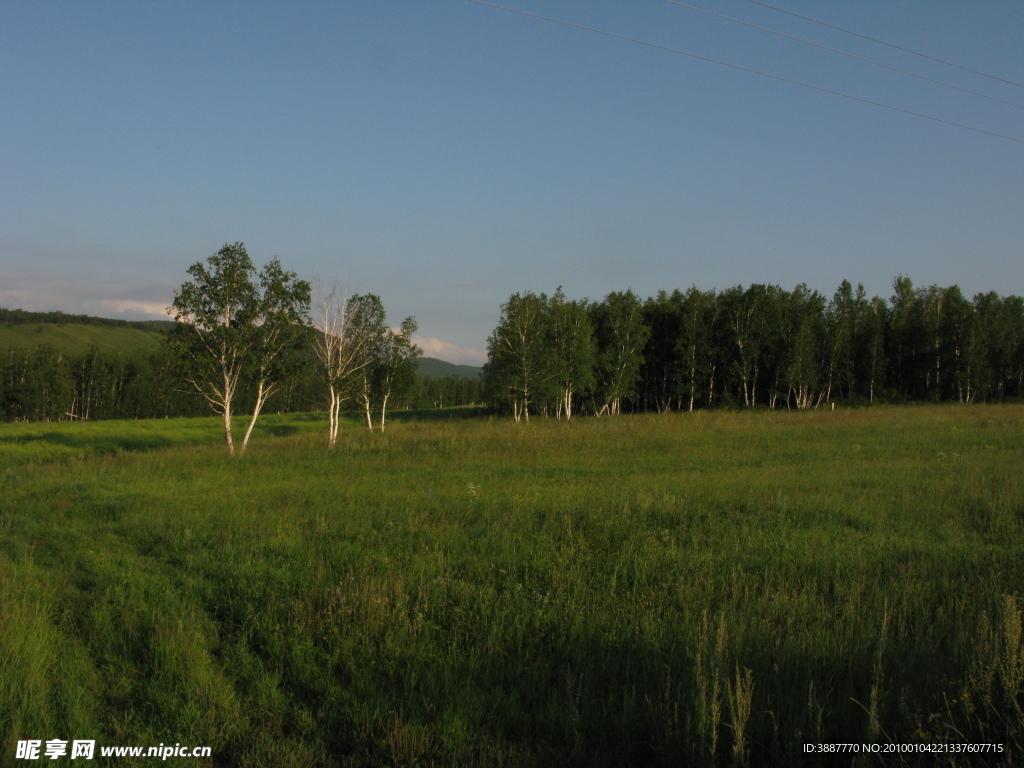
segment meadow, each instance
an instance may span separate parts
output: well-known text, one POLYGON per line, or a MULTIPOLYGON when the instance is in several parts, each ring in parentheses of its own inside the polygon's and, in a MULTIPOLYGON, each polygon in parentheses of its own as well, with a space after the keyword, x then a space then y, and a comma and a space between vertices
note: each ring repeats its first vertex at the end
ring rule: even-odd
POLYGON ((315 414, 266 417, 244 459, 228 459, 215 419, 0 426, 0 764, 29 765, 14 758, 17 739, 96 739, 98 744, 208 744, 211 760, 179 759, 177 765, 299 766, 833 765, 836 755, 805 753, 805 743, 1000 744, 1004 752, 845 756, 845 764, 1012 765, 1024 758, 1024 557, 1024 405, 853 409, 822 412, 704 412, 516 423, 483 415, 396 413, 385 434, 370 434, 352 419, 332 452, 325 449, 326 418, 315 414))
POLYGON ((163 339, 158 332, 144 330, 137 328, 106 325, 91 325, 71 322, 63 324, 48 322, 25 324, 7 324, 0 322, 0 349, 13 348, 32 348, 45 344, 65 352, 81 352, 93 345, 103 352, 126 354, 152 352, 163 339))

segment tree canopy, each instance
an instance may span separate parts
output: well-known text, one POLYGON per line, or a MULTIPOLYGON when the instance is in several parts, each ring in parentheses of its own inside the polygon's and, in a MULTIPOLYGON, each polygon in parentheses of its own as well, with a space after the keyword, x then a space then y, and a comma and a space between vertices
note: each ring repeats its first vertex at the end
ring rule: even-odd
POLYGON ((278 390, 307 341, 307 319, 310 302, 309 282, 296 279, 296 273, 284 271, 275 257, 257 274, 243 243, 224 246, 204 264, 198 261, 187 270, 194 280, 184 283, 176 293, 171 308, 177 323, 167 336, 171 358, 182 378, 192 386, 223 419, 228 453, 235 454, 232 426, 233 405, 244 374, 255 381, 255 399, 252 405, 250 421, 238 452, 244 453, 253 428, 265 401, 278 390))
POLYGON ((916 288, 907 276, 894 279, 892 298, 868 297, 863 288, 844 280, 830 299, 802 284, 789 291, 774 285, 735 286, 722 291, 663 291, 643 302, 630 291, 609 293, 602 302, 567 301, 560 287, 555 294, 516 293, 503 305, 501 317, 488 342, 485 388, 490 405, 519 419, 537 413, 559 416, 585 411, 600 415, 643 410, 686 410, 723 405, 777 408, 812 409, 825 403, 930 400, 968 403, 1024 396, 1024 299, 989 292, 967 299, 957 286, 916 288))

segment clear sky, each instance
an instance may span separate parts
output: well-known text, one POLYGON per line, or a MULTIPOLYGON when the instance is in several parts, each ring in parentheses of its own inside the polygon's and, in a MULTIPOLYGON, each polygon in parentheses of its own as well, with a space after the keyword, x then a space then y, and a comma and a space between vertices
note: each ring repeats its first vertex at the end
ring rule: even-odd
MULTIPOLYGON (((660 50, 461 0, 336 0, 332 2, 19 2, 0 3, 0 306, 141 318, 160 316, 190 265, 239 240, 259 266, 277 254, 285 268, 381 295, 392 323, 415 314, 427 354, 456 362, 481 363, 502 302, 514 291, 554 291, 594 299, 628 287, 645 297, 662 289, 804 282, 830 296, 843 278, 887 298, 894 275, 907 274, 918 284, 960 285, 968 297, 979 291, 1024 294, 1024 145, 660 50)), ((1024 109, 912 78, 660 0, 507 0, 512 6, 1024 140, 1024 109)), ((935 0, 775 0, 771 4, 1018 83, 1024 82, 1024 2, 935 0)), ((1024 89, 897 51, 741 0, 696 0, 691 4, 1024 106, 1024 89)))

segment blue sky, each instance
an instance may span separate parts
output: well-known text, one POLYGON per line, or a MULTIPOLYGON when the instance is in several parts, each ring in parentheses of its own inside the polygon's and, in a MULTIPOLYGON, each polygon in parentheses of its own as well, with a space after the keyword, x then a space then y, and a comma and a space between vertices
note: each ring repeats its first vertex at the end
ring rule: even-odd
MULTIPOLYGON (((393 323, 415 314, 428 355, 479 364, 503 303, 512 291, 564 289, 568 297, 597 299, 628 287, 645 297, 663 289, 772 282, 790 288, 801 281, 829 296, 844 277, 886 297, 895 274, 908 274, 916 284, 959 284, 965 292, 1024 293, 1024 144, 984 135, 640 45, 460 0, 277 3, 22 2, 0 5, 0 306, 143 318, 167 306, 190 264, 240 240, 258 265, 277 254, 286 268, 381 295, 393 323)), ((1024 139, 1024 109, 923 82, 659 0, 508 0, 510 6, 1024 139)), ((775 0, 774 5, 1024 84, 1024 5, 1018 2, 841 2, 775 0)), ((1023 105, 1024 89, 914 57, 740 0, 700 0, 692 4, 1023 105)))

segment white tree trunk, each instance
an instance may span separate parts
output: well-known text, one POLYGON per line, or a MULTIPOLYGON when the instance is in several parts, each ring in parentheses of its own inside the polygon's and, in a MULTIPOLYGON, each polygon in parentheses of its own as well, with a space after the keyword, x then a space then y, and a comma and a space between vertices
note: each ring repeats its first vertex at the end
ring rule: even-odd
POLYGON ((340 407, 340 400, 333 384, 329 384, 329 438, 328 447, 333 448, 336 443, 338 428, 338 418, 340 407))
POLYGON ((235 451, 232 433, 231 412, 231 405, 234 393, 230 377, 225 373, 223 377, 224 384, 222 409, 226 440, 230 457, 234 455, 235 451))
POLYGON ((239 456, 243 456, 249 439, 261 410, 268 397, 273 393, 273 388, 265 387, 265 381, 259 380, 257 387, 257 392, 254 410, 243 438, 239 452, 239 456))
POLYGON ((230 402, 226 402, 224 405, 223 414, 224 425, 227 447, 228 447, 229 455, 234 456, 234 447, 231 428, 231 417, 230 402))

